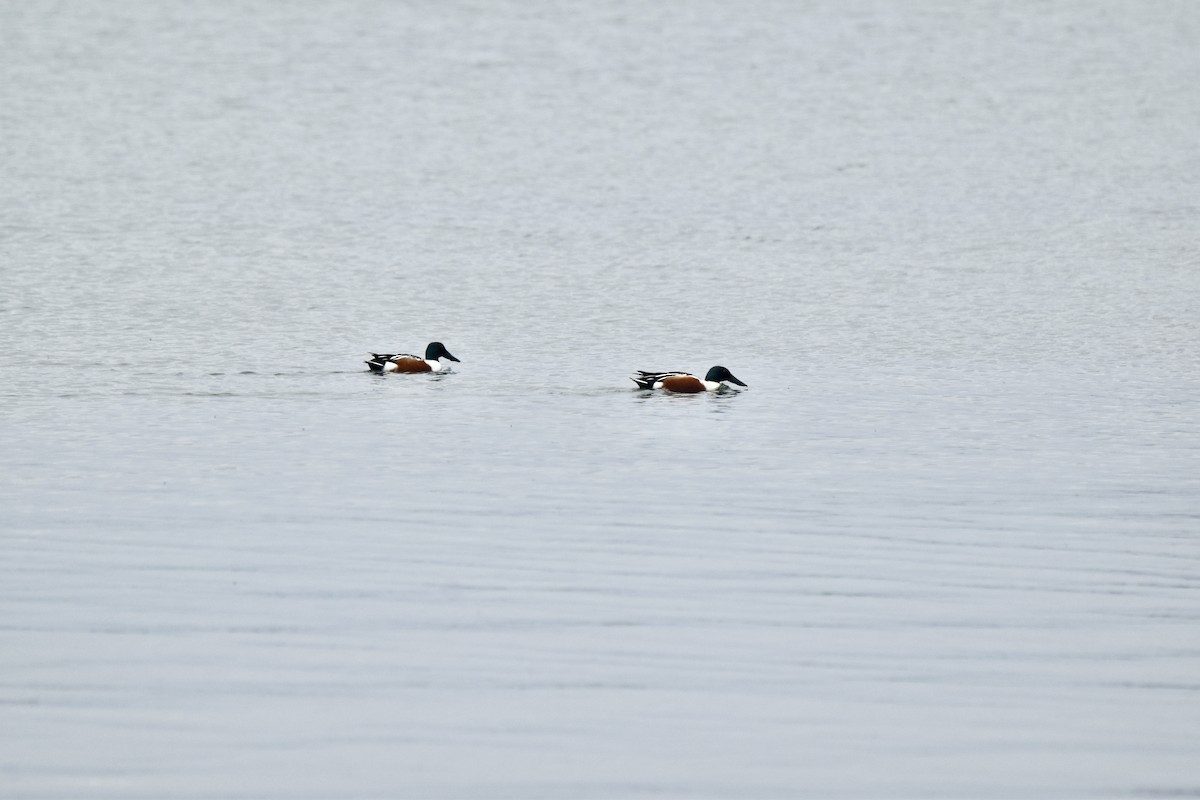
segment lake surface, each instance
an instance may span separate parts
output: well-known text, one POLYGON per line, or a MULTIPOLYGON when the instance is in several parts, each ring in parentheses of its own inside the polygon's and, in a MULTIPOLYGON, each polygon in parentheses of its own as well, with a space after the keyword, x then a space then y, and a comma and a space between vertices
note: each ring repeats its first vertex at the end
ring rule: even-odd
POLYGON ((1193 3, 551 2, 34 2, 6 7, 0 35, 0 796, 8 798, 1200 797, 1200 7, 1193 3), (704 369, 725 364, 750 388, 716 395, 664 396, 634 391, 633 369, 704 369), (360 363, 369 351, 418 351, 438 339, 462 360, 449 375, 374 376, 360 363))

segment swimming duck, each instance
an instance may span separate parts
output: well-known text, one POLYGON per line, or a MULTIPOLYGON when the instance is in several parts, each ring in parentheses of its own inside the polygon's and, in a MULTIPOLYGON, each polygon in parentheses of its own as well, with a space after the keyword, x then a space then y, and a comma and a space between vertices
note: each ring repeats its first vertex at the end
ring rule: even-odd
POLYGON ((409 354, 386 354, 372 353, 372 359, 365 362, 372 372, 381 373, 401 372, 405 373, 441 372, 445 367, 440 359, 445 358, 451 361, 459 362, 458 358, 454 357, 441 342, 431 342, 426 349, 424 358, 409 354))
POLYGON ((661 389, 676 393, 687 393, 714 392, 726 387, 727 382, 743 386, 747 385, 734 376, 724 366, 714 366, 708 371, 703 380, 689 373, 677 371, 660 372, 638 371, 637 375, 631 377, 641 390, 661 389))

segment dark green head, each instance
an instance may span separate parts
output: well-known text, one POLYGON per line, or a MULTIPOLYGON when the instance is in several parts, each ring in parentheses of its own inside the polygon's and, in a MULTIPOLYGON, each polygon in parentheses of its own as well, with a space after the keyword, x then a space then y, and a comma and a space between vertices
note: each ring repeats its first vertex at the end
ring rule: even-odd
POLYGON ((425 359, 429 361, 436 361, 442 357, 455 362, 459 362, 459 360, 451 354, 441 342, 431 342, 427 347, 425 355, 425 359))
POLYGON ((733 383, 745 387, 745 383, 738 379, 724 366, 714 366, 708 372, 705 377, 705 381, 716 382, 721 382, 723 381, 733 383))

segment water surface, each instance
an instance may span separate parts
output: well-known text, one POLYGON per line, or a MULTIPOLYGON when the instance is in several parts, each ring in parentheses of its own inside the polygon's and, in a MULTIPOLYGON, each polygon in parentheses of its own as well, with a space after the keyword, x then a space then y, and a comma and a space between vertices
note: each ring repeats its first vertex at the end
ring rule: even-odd
POLYGON ((264 6, 229 3, 20 4, 0 29, 0 431, 0 797, 1151 797, 1200 795, 1200 371, 1200 274, 1197 263, 1200 14, 1192 4, 694 3, 301 3, 264 6), (635 368, 703 370, 723 363, 751 387, 742 393, 680 397, 639 394, 625 376, 635 368), (437 338, 463 361, 447 376, 371 376, 359 362, 370 350, 417 350, 437 338))

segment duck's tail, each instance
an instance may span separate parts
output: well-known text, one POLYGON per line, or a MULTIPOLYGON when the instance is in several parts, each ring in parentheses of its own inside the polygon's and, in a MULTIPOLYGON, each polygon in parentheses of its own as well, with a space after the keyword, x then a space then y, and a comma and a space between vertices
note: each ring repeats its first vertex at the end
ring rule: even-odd
POLYGON ((638 370, 634 375, 630 376, 631 380, 636 383, 639 389, 653 389, 655 384, 663 378, 672 374, 679 374, 670 372, 658 372, 638 370))
POLYGON ((381 373, 385 371, 385 366, 392 357, 388 354, 384 354, 372 353, 372 358, 364 362, 369 368, 371 372, 381 373))

